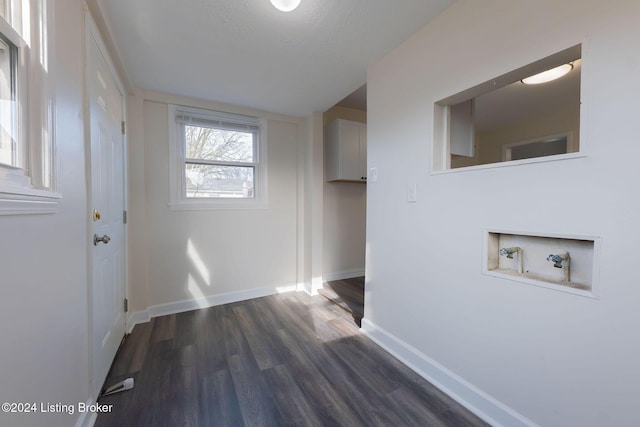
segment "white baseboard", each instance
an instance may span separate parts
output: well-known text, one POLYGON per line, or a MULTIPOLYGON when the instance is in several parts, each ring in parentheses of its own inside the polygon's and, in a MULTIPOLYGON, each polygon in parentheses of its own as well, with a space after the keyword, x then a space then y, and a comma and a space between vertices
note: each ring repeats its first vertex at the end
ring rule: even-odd
POLYGON ((534 427, 535 423, 473 385, 403 341, 363 317, 361 330, 365 335, 383 348, 438 388, 481 418, 493 426, 521 426, 534 427))
POLYGON ((353 270, 323 274, 323 280, 328 281, 341 280, 350 278, 361 277, 365 275, 365 269, 359 269, 357 270, 353 270))
POLYGON ((131 312, 127 313, 126 329, 126 333, 131 333, 135 325, 149 322, 151 320, 148 309, 143 311, 131 312))
POLYGON ((297 286, 297 291, 300 292, 304 292, 308 294, 308 295, 312 295, 312 287, 311 283, 307 282, 299 282, 297 286))
POLYGON ((259 288, 208 296, 201 298, 185 300, 162 304, 151 306, 146 310, 129 313, 127 320, 127 329, 130 333, 136 324, 149 322, 151 318, 194 310, 241 301, 287 292, 296 291, 298 286, 294 284, 283 286, 259 288))

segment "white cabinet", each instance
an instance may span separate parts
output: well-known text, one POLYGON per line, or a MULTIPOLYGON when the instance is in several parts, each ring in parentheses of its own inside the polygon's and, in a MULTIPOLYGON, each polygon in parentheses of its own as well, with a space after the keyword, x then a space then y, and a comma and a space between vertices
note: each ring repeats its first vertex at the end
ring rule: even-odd
POLYGON ((327 181, 352 181, 366 183, 367 166, 366 155, 366 124, 342 119, 337 119, 328 124, 325 128, 326 166, 326 177, 327 181))
POLYGON ((474 124, 474 118, 475 100, 472 99, 461 103, 450 106, 450 140, 451 154, 468 157, 474 157, 474 135, 475 131, 474 124))

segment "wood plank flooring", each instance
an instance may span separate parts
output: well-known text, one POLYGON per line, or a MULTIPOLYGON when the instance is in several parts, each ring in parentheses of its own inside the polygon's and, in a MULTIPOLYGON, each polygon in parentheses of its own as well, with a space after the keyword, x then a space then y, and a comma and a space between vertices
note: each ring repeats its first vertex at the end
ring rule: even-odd
POLYGON ((350 313, 357 325, 361 327, 361 321, 364 316, 364 277, 358 277, 346 279, 324 282, 323 287, 318 293, 350 313))
POLYGON ((348 312, 320 296, 312 297, 302 293, 288 293, 156 318, 149 323, 137 325, 116 356, 106 385, 110 385, 128 377, 135 377, 134 389, 99 399, 100 404, 113 404, 113 412, 98 415, 95 426, 435 426, 482 426, 487 425, 362 335, 348 312))

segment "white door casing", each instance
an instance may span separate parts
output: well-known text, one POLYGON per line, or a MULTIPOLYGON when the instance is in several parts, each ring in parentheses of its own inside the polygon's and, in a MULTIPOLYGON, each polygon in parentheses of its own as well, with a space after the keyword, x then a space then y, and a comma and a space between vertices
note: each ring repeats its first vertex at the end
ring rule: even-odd
POLYGON ((91 392, 97 395, 104 381, 125 332, 125 312, 124 305, 126 285, 126 237, 123 216, 125 209, 125 143, 122 127, 124 112, 124 95, 107 56, 91 18, 87 15, 87 88, 89 107, 90 168, 91 190, 89 215, 91 224, 89 237, 91 270, 90 298, 91 392))

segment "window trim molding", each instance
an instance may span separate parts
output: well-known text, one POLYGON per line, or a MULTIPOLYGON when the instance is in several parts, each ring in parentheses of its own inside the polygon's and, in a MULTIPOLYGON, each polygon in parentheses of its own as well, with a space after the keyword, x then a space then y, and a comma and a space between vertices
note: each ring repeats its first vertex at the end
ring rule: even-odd
POLYGON ((252 209, 268 209, 267 182, 267 121, 263 118, 172 104, 168 104, 169 169, 169 209, 175 211, 237 210, 252 209), (186 158, 184 136, 175 119, 181 112, 189 115, 207 120, 224 120, 239 124, 258 126, 257 160, 254 173, 255 185, 255 197, 250 199, 236 198, 186 198, 186 184, 184 171, 186 158))
POLYGON ((18 88, 19 104, 17 108, 19 138, 25 141, 20 154, 24 160, 21 168, 4 164, 0 164, 0 215, 49 214, 56 213, 58 203, 62 196, 57 190, 57 162, 55 142, 55 107, 53 84, 53 73, 54 19, 54 9, 49 0, 27 0, 31 9, 29 37, 20 36, 4 19, 0 23, 0 28, 18 48, 18 88), (45 25, 35 25, 43 21, 45 25), (30 40, 29 46, 25 40, 30 40))

